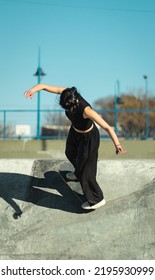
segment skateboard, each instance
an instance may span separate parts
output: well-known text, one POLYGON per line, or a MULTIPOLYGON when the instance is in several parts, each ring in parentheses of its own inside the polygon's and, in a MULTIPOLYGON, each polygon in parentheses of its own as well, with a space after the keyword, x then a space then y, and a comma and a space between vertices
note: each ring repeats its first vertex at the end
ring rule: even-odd
POLYGON ((71 171, 64 170, 66 171, 62 170, 64 171, 60 170, 58 170, 61 177, 65 184, 72 190, 74 194, 78 199, 81 203, 81 204, 86 200, 82 192, 82 189, 80 183, 77 181, 79 180, 71 181, 66 177, 66 174, 71 171))

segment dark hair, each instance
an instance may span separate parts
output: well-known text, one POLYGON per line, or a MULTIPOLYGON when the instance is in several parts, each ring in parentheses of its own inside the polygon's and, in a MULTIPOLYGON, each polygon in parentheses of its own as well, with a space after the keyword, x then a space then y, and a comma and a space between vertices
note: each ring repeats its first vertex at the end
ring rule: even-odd
POLYGON ((78 90, 74 87, 70 87, 72 88, 67 88, 64 90, 63 91, 60 96, 60 100, 59 103, 63 109, 64 108, 66 110, 70 110, 72 107, 74 112, 77 108, 79 104, 77 100, 79 99, 80 95, 77 91, 78 90))

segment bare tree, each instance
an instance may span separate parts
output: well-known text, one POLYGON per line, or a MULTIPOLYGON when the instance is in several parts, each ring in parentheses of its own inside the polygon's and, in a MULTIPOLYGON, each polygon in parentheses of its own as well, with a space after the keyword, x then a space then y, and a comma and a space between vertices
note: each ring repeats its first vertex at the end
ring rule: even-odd
MULTIPOLYGON (((5 128, 5 136, 8 137, 14 136, 14 131, 12 125, 8 124, 5 128)), ((4 126, 3 128, 2 124, 0 124, 0 136, 3 137, 4 137, 4 126)))
MULTIPOLYGON (((140 137, 145 136, 146 120, 146 98, 145 94, 143 90, 139 89, 137 92, 133 91, 134 92, 131 91, 127 93, 122 93, 117 100, 118 101, 119 101, 117 105, 118 109, 118 122, 122 130, 124 134, 125 132, 125 136, 134 137, 140 137)), ((101 113, 103 117, 110 125, 114 126, 114 97, 110 97, 101 99, 95 101, 94 106, 96 109, 105 110, 105 111, 101 113)), ((149 136, 154 136, 155 132, 155 112, 149 112, 149 136)), ((149 110, 155 110, 155 98, 152 96, 148 98, 149 110)))

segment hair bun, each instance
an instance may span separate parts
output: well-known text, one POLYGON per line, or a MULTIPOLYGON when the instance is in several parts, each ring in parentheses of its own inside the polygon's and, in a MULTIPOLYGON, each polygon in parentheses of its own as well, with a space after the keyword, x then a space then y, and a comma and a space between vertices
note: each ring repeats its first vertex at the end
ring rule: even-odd
POLYGON ((60 100, 60 105, 65 109, 69 110, 73 107, 75 110, 77 106, 77 99, 78 99, 80 95, 77 91, 77 88, 75 87, 70 87, 72 88, 67 88, 61 93, 60 100))
POLYGON ((71 87, 70 89, 70 93, 74 95, 75 94, 77 93, 77 88, 75 87, 71 87))

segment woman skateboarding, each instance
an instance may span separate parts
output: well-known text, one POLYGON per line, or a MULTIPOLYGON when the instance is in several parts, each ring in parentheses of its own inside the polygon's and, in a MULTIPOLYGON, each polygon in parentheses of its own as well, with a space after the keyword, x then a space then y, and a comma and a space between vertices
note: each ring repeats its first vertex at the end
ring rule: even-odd
POLYGON ((74 173, 70 172, 66 175, 69 180, 78 180, 82 187, 83 192, 85 196, 86 200, 81 206, 85 210, 97 209, 105 204, 104 196, 102 191, 96 180, 97 166, 98 153, 100 138, 99 131, 95 124, 96 123, 108 133, 112 140, 114 144, 116 150, 116 154, 126 153, 126 150, 120 144, 117 136, 112 128, 97 112, 93 110, 91 106, 78 92, 75 87, 68 88, 59 86, 48 85, 44 84, 38 84, 25 92, 25 98, 32 98, 35 92, 43 90, 59 95, 59 103, 62 108, 65 109, 65 113, 68 118, 71 122, 71 125, 66 142, 66 148, 65 153, 69 161, 71 162, 75 169, 74 173))

